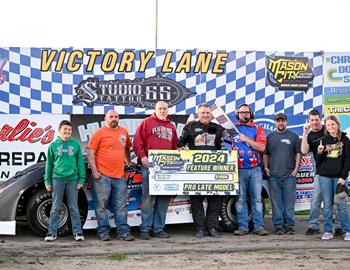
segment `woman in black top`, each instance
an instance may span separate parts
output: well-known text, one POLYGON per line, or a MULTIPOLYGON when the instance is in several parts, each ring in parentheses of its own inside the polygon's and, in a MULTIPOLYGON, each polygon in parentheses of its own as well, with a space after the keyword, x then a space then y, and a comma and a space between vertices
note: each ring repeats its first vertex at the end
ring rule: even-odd
MULTIPOLYGON (((333 206, 335 190, 338 183, 342 185, 347 185, 347 180, 350 168, 350 141, 346 134, 340 130, 340 125, 338 119, 332 115, 325 118, 325 137, 320 141, 315 158, 317 165, 317 173, 319 176, 319 182, 321 190, 321 194, 324 204, 324 235, 322 236, 322 240, 329 240, 333 238, 333 206)), ((345 235, 344 240, 350 240, 350 217, 347 204, 347 200, 343 200, 343 202, 338 204, 337 205, 341 221, 342 231, 345 235)))

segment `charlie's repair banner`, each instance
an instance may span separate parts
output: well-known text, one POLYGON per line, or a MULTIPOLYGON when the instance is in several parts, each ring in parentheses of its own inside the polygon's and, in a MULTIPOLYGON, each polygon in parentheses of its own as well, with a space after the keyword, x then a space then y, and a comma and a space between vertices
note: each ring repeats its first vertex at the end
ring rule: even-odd
POLYGON ((151 195, 238 195, 238 179, 237 150, 230 151, 224 150, 217 151, 181 150, 149 150, 149 170, 150 174, 149 181, 149 189, 151 195))

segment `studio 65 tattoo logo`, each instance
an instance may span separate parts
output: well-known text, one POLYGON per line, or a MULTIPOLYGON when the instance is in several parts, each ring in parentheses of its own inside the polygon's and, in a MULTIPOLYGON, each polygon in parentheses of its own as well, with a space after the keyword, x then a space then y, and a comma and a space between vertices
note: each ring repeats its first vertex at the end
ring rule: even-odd
POLYGON ((139 78, 132 80, 109 80, 99 81, 99 79, 91 77, 79 83, 79 84, 76 88, 75 86, 76 96, 72 103, 83 102, 89 106, 93 106, 95 103, 116 105, 127 106, 131 105, 135 107, 146 108, 154 108, 156 103, 161 100, 167 102, 170 107, 196 94, 197 93, 191 91, 181 84, 175 81, 157 74, 156 76, 148 78, 139 78))

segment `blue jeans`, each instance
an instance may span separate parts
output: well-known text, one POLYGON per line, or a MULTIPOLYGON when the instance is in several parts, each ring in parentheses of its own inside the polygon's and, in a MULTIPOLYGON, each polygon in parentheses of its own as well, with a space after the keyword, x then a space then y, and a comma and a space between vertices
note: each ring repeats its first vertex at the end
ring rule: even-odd
POLYGON ((159 196, 149 195, 149 172, 148 168, 141 167, 142 177, 142 197, 141 216, 142 222, 139 228, 141 232, 148 232, 153 229, 155 233, 161 232, 164 229, 167 211, 170 200, 170 196, 159 196))
POLYGON ((294 215, 295 198, 296 186, 296 178, 294 177, 278 178, 270 175, 269 179, 270 198, 272 206, 272 221, 276 229, 289 228, 293 228, 295 224, 294 215))
MULTIPOLYGON (((323 200, 324 204, 324 209, 323 213, 324 219, 324 232, 328 232, 333 233, 333 209, 334 197, 337 184, 339 178, 332 178, 321 176, 319 176, 319 183, 321 192, 321 196, 323 200)), ((336 204, 340 219, 341 223, 342 232, 345 233, 350 232, 350 216, 348 207, 347 200, 343 200, 343 202, 339 204, 336 204)))
POLYGON ((127 186, 126 181, 124 177, 118 178, 114 178, 106 176, 102 176, 99 180, 93 180, 92 185, 92 195, 94 203, 96 216, 98 223, 97 234, 102 235, 109 234, 110 228, 108 212, 107 210, 109 210, 113 213, 115 222, 117 228, 117 232, 119 235, 128 234, 130 233, 130 229, 127 223, 127 186))
POLYGON ((59 224, 60 214, 60 210, 62 206, 64 195, 66 193, 67 203, 69 210, 71 221, 73 234, 82 233, 82 229, 78 204, 78 197, 77 180, 69 180, 71 181, 54 179, 52 181, 52 207, 50 213, 50 217, 48 230, 48 234, 57 235, 57 232, 59 224))
MULTIPOLYGON (((309 219, 309 223, 308 227, 312 229, 317 230, 320 228, 320 219, 319 221, 320 216, 322 200, 321 191, 319 181, 319 176, 316 174, 314 178, 313 194, 311 204, 310 214, 309 219)), ((336 209, 336 211, 335 215, 336 215, 334 224, 336 229, 341 228, 341 223, 339 213, 336 209)))
POLYGON ((239 228, 245 231, 249 231, 248 222, 247 194, 249 193, 251 207, 252 211, 252 215, 254 226, 254 232, 264 228, 263 207, 261 194, 262 190, 262 175, 261 168, 262 167, 258 166, 250 169, 239 169, 239 198, 236 203, 237 219, 239 228))

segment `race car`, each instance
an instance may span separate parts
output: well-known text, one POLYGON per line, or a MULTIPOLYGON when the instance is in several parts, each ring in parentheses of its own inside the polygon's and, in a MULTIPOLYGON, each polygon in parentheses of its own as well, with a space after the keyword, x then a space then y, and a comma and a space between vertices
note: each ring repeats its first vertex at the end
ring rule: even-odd
MULTIPOLYGON (((0 234, 16 235, 16 221, 26 221, 29 226, 34 233, 39 236, 45 235, 48 227, 51 207, 51 193, 46 191, 44 183, 45 162, 40 162, 21 171, 6 181, 0 183, 0 234)), ((140 213, 142 189, 142 180, 140 168, 136 167, 125 167, 125 176, 128 186, 128 222, 130 226, 138 226, 141 222, 140 213)), ((84 189, 79 190, 78 202, 82 223, 84 229, 93 229, 97 227, 97 223, 95 215, 94 206, 90 190, 92 178, 91 170, 87 166, 87 175, 84 189)), ((187 223, 193 223, 189 198, 188 196, 172 196, 167 215, 166 224, 187 223)), ((237 228, 237 224, 235 214, 235 206, 236 196, 223 196, 220 211, 220 225, 226 230, 231 232, 237 228)), ((71 231, 71 227, 68 208, 64 200, 60 215, 58 235, 66 235, 71 231)), ((111 226, 115 227, 113 215, 111 212, 109 216, 111 226)))

